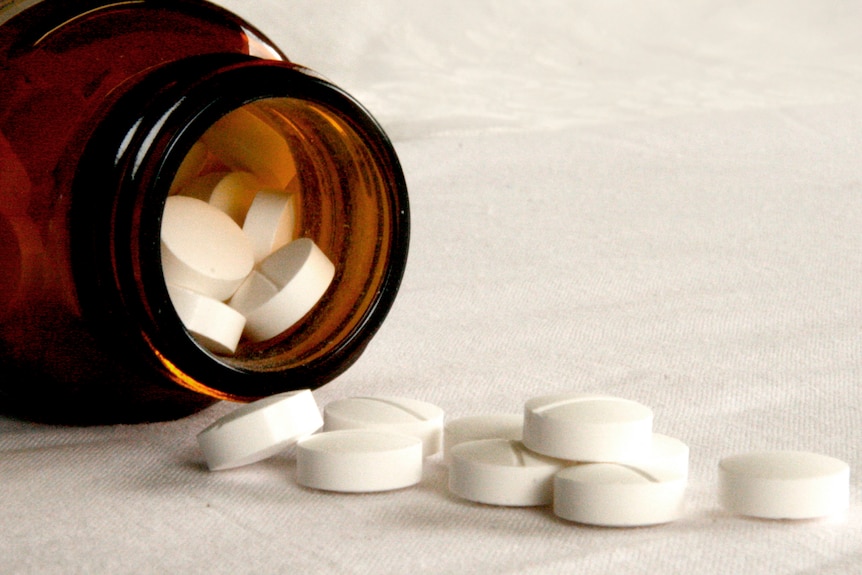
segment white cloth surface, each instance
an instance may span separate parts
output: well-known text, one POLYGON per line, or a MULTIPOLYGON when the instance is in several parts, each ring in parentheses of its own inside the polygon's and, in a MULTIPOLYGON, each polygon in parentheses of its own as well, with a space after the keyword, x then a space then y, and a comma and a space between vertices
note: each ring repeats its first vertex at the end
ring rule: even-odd
POLYGON ((236 406, 224 402, 184 420, 149 425, 63 428, 0 418, 0 573, 525 573, 849 573, 862 571, 862 297, 862 4, 840 0, 550 1, 470 1, 225 0, 221 3, 256 24, 296 61, 317 70, 364 102, 390 133, 404 165, 411 195, 413 228, 409 266, 394 310, 358 364, 314 394, 319 403, 357 394, 401 395, 436 403, 450 416, 521 411, 526 398, 568 390, 617 394, 653 406, 656 430, 688 442, 693 452, 685 518, 669 525, 636 529, 587 528, 556 519, 547 509, 515 509, 469 504, 448 494, 442 457, 428 459, 424 480, 415 488, 373 495, 332 495, 295 486, 293 453, 233 471, 207 473, 194 434, 236 406), (725 455, 754 449, 801 449, 826 453, 851 464, 851 509, 841 517, 801 522, 759 521, 730 516, 717 507, 717 462, 725 455))

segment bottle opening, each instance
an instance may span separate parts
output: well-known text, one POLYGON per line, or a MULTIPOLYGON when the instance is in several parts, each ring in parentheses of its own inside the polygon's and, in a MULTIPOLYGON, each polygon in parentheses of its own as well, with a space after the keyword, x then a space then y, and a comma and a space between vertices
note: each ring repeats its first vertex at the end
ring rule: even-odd
POLYGON ((384 172, 376 152, 347 117, 323 104, 295 98, 266 98, 242 106, 221 117, 189 148, 171 182, 161 222, 161 252, 163 277, 172 304, 190 337, 209 354, 232 367, 255 371, 278 370, 308 364, 350 341, 367 320, 387 282, 399 207, 393 200, 391 175, 384 172))

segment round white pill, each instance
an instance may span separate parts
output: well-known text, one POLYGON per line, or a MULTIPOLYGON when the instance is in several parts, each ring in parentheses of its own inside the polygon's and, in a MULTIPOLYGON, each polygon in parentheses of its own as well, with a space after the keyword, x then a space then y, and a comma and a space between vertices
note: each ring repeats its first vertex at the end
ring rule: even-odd
POLYGON ((260 271, 278 286, 282 287, 295 280, 297 275, 306 269, 311 270, 319 270, 324 277, 334 272, 333 265, 311 238, 299 238, 278 250, 260 264, 260 271))
POLYGON ((506 439, 521 440, 523 427, 523 414, 488 414, 484 415, 468 416, 451 420, 445 423, 443 440, 444 462, 451 462, 450 454, 452 447, 461 443, 484 439, 506 439))
POLYGON ((460 443, 452 448, 449 471, 449 488, 452 493, 473 502, 505 506, 534 506, 547 505, 552 502, 554 475, 570 463, 528 451, 520 441, 496 438, 460 443))
POLYGON ((669 472, 687 477, 689 472, 690 447, 679 439, 653 432, 651 445, 648 452, 624 463, 636 466, 641 465, 664 468, 669 472))
POLYGON ((413 399, 398 397, 351 397, 328 403, 324 408, 324 431, 348 429, 372 429, 395 432, 414 436, 422 440, 424 456, 428 457, 440 451, 442 443, 444 412, 441 408, 429 403, 413 399))
POLYGON ((559 472, 554 479, 554 513, 561 518, 584 524, 612 527, 627 527, 644 526, 665 523, 678 519, 682 513, 687 482, 686 477, 659 467, 622 465, 615 463, 585 463, 569 467, 559 472))
POLYGON ((243 406, 221 418, 198 434, 197 439, 210 470, 228 469, 260 461, 276 454, 322 427, 322 417, 311 392, 307 389, 274 395, 243 406))
POLYGON ((247 320, 245 333, 252 341, 262 341, 276 336, 294 325, 312 309, 326 292, 335 275, 335 267, 322 251, 310 239, 302 238, 292 242, 281 248, 264 260, 260 265, 260 272, 278 287, 278 293, 267 301, 246 313, 247 320))
POLYGON ((262 274, 253 270, 238 288, 229 301, 229 305, 242 314, 247 314, 268 301, 277 295, 279 290, 277 286, 262 274))
POLYGON ((354 429, 319 433, 298 443, 296 455, 297 465, 296 480, 300 485, 321 490, 345 492, 373 492, 397 489, 417 484, 421 479, 423 467, 422 442, 416 437, 383 431, 366 429, 354 429))
POLYGON ((849 465, 843 461, 821 454, 799 451, 765 451, 733 455, 722 459, 719 464, 719 500, 722 507, 733 513, 767 519, 805 519, 823 517, 845 511, 849 505, 849 465))
POLYGON ((222 302, 181 287, 168 285, 168 292, 172 303, 185 328, 206 348, 218 354, 229 355, 235 352, 246 322, 245 317, 240 313, 222 302))
POLYGON ((247 109, 240 108, 221 118, 201 138, 210 151, 216 155, 222 162, 233 170, 254 173, 267 187, 284 188, 297 173, 292 153, 285 139, 265 121, 247 109))
POLYGON ((257 193, 264 185, 251 173, 243 172, 232 172, 227 174, 222 174, 213 187, 207 199, 209 203, 225 213, 239 225, 243 225, 248 211, 257 193))
POLYGON ((532 398, 525 403, 523 442, 531 450, 550 456, 574 461, 597 462, 617 462, 635 459, 651 449, 653 413, 649 408, 637 402, 614 397, 590 394, 570 393, 532 398))
POLYGON ((276 250, 291 241, 294 235, 295 219, 295 197, 291 194, 277 191, 263 190, 256 193, 244 219, 243 231, 251 241, 254 252, 255 262, 260 262, 276 250))
POLYGON ((225 214, 205 202, 194 198, 179 195, 167 197, 161 225, 161 245, 162 265, 166 283, 187 288, 217 300, 227 300, 251 271, 254 264, 252 246, 237 224, 225 214))

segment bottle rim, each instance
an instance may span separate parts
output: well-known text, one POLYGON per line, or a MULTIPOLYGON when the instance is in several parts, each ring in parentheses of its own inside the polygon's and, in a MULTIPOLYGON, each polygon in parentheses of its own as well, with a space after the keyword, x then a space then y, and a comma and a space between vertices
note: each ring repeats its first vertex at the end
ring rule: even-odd
POLYGON ((87 144, 73 184, 70 212, 70 250, 81 311, 91 330, 121 357, 187 388, 216 398, 247 401, 289 390, 318 386, 333 379, 356 361, 391 309, 406 266, 409 237, 409 211, 406 182, 393 145, 372 115, 349 94, 318 76, 294 64, 234 54, 216 54, 190 58, 153 69, 113 96, 100 113, 102 117, 87 144), (190 148, 222 116, 245 105, 272 98, 292 98, 327 107, 350 125, 369 147, 387 180, 386 194, 391 206, 387 262, 373 298, 354 328, 323 355, 287 368, 273 366, 260 369, 225 360, 200 347, 182 325, 168 295, 161 268, 160 235, 161 216, 173 177, 190 148))

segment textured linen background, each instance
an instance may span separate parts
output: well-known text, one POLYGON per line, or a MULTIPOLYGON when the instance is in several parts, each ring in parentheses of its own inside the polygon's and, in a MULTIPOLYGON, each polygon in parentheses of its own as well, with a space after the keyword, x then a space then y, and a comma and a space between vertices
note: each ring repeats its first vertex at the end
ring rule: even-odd
POLYGON ((511 509, 469 504, 447 494, 446 470, 438 456, 429 460, 419 487, 374 495, 332 495, 296 487, 292 453, 232 472, 208 473, 196 445, 194 434, 235 406, 223 403, 184 420, 159 424, 68 429, 0 418, 0 572, 5 573, 800 573, 842 574, 862 571, 862 338, 862 251, 862 5, 853 1, 715 0, 569 1, 222 0, 273 38, 294 60, 319 71, 363 101, 390 133, 401 157, 411 192, 413 223, 411 258, 401 294, 387 322, 355 368, 315 393, 319 403, 354 394, 398 394, 437 403, 452 417, 491 412, 519 412, 532 395, 568 390, 609 392, 641 401, 655 408, 656 430, 683 439, 692 447, 692 472, 685 518, 667 526, 626 530, 581 527, 555 519, 547 509, 511 509), (767 522, 728 516, 716 504, 716 464, 724 454, 768 448, 807 449, 851 462, 851 510, 842 517, 802 522, 767 522))

